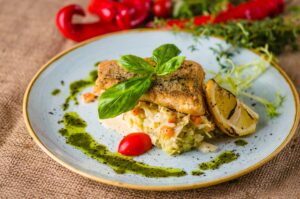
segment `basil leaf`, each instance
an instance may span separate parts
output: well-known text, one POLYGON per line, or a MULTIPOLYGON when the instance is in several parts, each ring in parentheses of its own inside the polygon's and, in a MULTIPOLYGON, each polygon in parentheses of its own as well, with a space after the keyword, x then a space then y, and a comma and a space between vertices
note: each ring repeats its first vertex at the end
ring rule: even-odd
POLYGON ((171 59, 172 58, 180 54, 182 52, 173 44, 164 44, 157 48, 153 51, 153 55, 152 57, 155 62, 156 62, 157 66, 159 66, 165 63, 171 59))
POLYGON ((176 71, 179 67, 180 68, 185 59, 185 57, 183 56, 176 56, 178 57, 174 57, 167 62, 160 66, 157 66, 156 69, 156 75, 161 76, 169 74, 176 71))
POLYGON ((144 59, 134 55, 124 55, 118 60, 118 64, 123 68, 130 72, 132 72, 138 74, 150 74, 154 72, 154 67, 152 66, 146 61, 144 59))
POLYGON ((120 114, 128 111, 134 108, 138 102, 138 101, 143 94, 147 92, 151 85, 151 76, 146 76, 142 77, 134 77, 113 86, 108 89, 100 96, 98 106, 98 114, 100 119, 112 118, 120 114))

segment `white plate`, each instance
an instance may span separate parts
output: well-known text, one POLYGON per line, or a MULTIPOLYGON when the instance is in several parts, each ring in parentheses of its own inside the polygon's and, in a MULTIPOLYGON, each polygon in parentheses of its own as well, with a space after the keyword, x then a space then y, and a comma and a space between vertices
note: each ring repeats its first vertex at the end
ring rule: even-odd
MULTIPOLYGON (((228 45, 223 40, 216 38, 202 38, 197 45, 198 51, 191 52, 189 46, 196 43, 189 33, 174 33, 165 31, 145 30, 135 30, 131 31, 115 33, 94 39, 78 45, 66 51, 49 61, 35 76, 28 87, 24 100, 24 116, 29 132, 39 146, 51 157, 62 165, 75 172, 94 180, 113 185, 130 188, 148 190, 181 190, 209 186, 230 180, 243 175, 261 166, 278 154, 289 141, 295 132, 299 119, 299 100, 295 88, 285 73, 277 66, 273 66, 254 83, 252 90, 257 94, 272 100, 275 92, 279 91, 287 98, 280 109, 281 115, 273 120, 267 120, 263 107, 258 105, 253 108, 260 114, 260 120, 256 134, 244 138, 249 144, 243 147, 236 146, 232 138, 214 142, 219 148, 218 152, 205 154, 195 150, 175 157, 169 156, 164 152, 156 148, 145 154, 134 159, 148 164, 169 167, 181 168, 190 174, 183 177, 157 178, 148 178, 133 174, 117 174, 109 167, 100 163, 84 154, 80 151, 65 143, 65 139, 57 132, 62 126, 56 122, 62 119, 63 113, 61 106, 69 92, 68 87, 69 83, 79 79, 87 77, 89 72, 94 69, 94 63, 101 60, 115 59, 125 54, 133 54, 143 57, 149 57, 153 49, 164 43, 173 43, 179 47, 187 58, 198 62, 206 69, 217 71, 218 65, 210 48, 220 44, 224 46, 228 45), (191 176, 190 172, 196 169, 198 164, 209 160, 223 151, 233 149, 241 155, 236 161, 221 166, 218 170, 207 171, 205 175, 199 176, 191 176), (51 91, 56 88, 62 89, 58 96, 52 96, 51 91), (61 80, 65 81, 65 87, 60 84, 61 80), (48 113, 53 111, 53 115, 48 113)), ((87 105, 80 102, 79 106, 71 105, 68 111, 76 111, 88 124, 87 131, 100 143, 104 144, 112 151, 117 151, 118 144, 122 137, 119 133, 105 128, 98 122, 97 109, 97 102, 87 105)), ((246 63, 260 59, 258 55, 248 49, 241 49, 240 53, 234 56, 235 63, 246 63)), ((93 89, 88 87, 85 91, 93 89)), ((211 77, 207 73, 207 78, 211 77)))

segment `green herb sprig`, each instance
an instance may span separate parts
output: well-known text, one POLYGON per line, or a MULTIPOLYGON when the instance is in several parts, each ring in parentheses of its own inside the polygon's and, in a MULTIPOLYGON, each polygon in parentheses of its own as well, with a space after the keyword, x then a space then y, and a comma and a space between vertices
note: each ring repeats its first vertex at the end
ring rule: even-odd
POLYGON ((267 45, 265 48, 258 48, 259 52, 263 54, 263 58, 257 61, 252 62, 247 64, 237 65, 232 61, 231 56, 228 56, 220 51, 213 51, 219 55, 216 56, 223 56, 223 62, 219 64, 221 69, 216 73, 209 71, 211 73, 216 76, 214 78, 216 82, 232 92, 233 93, 238 96, 242 96, 247 97, 256 101, 264 106, 268 117, 271 119, 276 117, 280 115, 278 108, 281 107, 284 101, 285 97, 278 92, 276 94, 276 98, 273 102, 269 100, 259 96, 257 96, 246 91, 252 86, 254 81, 268 70, 269 66, 267 63, 271 63, 276 61, 273 54, 269 52, 267 45))
POLYGON ((173 17, 178 18, 190 18, 197 15, 202 15, 209 14, 213 15, 218 13, 228 8, 228 4, 230 3, 234 5, 237 5, 243 2, 246 2, 246 0, 196 0, 174 0, 173 13, 173 17))
POLYGON ((107 89, 99 98, 98 105, 98 114, 100 119, 106 119, 115 117, 134 108, 143 94, 145 94, 150 88, 153 80, 155 76, 161 76, 168 75, 174 72, 180 68, 185 59, 184 55, 183 57, 178 55, 182 52, 173 44, 164 44, 153 51, 151 59, 155 62, 155 66, 152 65, 144 59, 140 57, 133 55, 122 55, 118 61, 118 64, 124 69, 130 72, 137 74, 138 76, 128 79, 107 89))
MULTIPOLYGON (((236 47, 241 47, 254 49, 268 45, 271 52, 277 55, 282 53, 284 50, 289 49, 293 51, 298 50, 299 43, 300 42, 296 40, 300 37, 300 12, 295 12, 284 16, 280 16, 273 18, 267 18, 263 20, 258 21, 238 20, 230 22, 225 23, 213 24, 204 24, 200 26, 195 26, 192 19, 185 24, 184 30, 188 31, 193 34, 196 42, 202 37, 206 37, 213 36, 221 37, 229 43, 236 47)), ((160 28, 166 26, 166 21, 161 19, 154 20, 154 27, 160 28)), ((172 29, 175 33, 178 31, 182 31, 178 26, 174 25, 172 29)), ((191 52, 197 50, 193 44, 190 48, 191 52)))
POLYGON ((223 46, 221 44, 217 44, 217 48, 215 47, 210 47, 210 49, 216 56, 216 60, 218 64, 221 68, 221 69, 225 69, 228 68, 227 65, 226 60, 230 59, 237 53, 239 53, 238 49, 232 46, 228 47, 230 48, 224 49, 223 46))
POLYGON ((223 38, 229 43, 237 47, 254 48, 264 47, 266 44, 269 46, 269 50, 274 54, 278 54, 282 53, 285 47, 290 47, 293 51, 298 49, 297 37, 298 39, 300 32, 300 18, 297 14, 284 17, 280 16, 275 18, 258 21, 252 21, 240 20, 233 22, 224 23, 216 24, 208 24, 200 26, 195 26, 191 25, 186 27, 186 29, 191 31, 196 37, 203 36, 218 36, 223 38))

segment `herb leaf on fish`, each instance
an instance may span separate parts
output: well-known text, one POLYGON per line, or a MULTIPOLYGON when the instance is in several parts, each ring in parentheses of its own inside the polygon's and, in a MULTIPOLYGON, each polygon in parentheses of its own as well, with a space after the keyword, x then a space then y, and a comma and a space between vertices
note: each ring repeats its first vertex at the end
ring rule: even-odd
POLYGON ((182 56, 177 56, 182 52, 173 44, 164 44, 154 50, 153 53, 152 59, 155 63, 153 67, 150 62, 140 57, 133 55, 124 55, 118 60, 118 64, 124 69, 128 71, 140 75, 128 79, 109 88, 102 93, 98 100, 98 115, 100 119, 106 119, 115 117, 134 108, 137 104, 142 95, 146 93, 150 89, 154 75, 160 76, 167 75, 172 73, 179 69, 186 57, 182 56))

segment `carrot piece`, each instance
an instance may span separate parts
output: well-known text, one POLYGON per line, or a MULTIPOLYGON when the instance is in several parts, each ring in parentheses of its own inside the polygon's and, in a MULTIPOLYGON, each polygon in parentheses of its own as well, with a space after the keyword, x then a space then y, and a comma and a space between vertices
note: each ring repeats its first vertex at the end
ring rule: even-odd
POLYGON ((168 123, 176 123, 177 121, 177 119, 175 115, 171 115, 168 119, 168 123))
POLYGON ((89 93, 84 93, 82 96, 83 99, 85 103, 89 103, 95 101, 95 100, 97 96, 95 94, 88 92, 89 93))
POLYGON ((197 116, 191 115, 190 117, 192 121, 195 125, 197 125, 201 124, 202 121, 201 116, 197 116))
POLYGON ((161 129, 161 131, 163 134, 165 138, 169 139, 175 135, 175 133, 174 128, 171 128, 167 126, 163 126, 161 129))
POLYGON ((140 108, 134 108, 132 111, 133 115, 135 116, 139 115, 142 111, 142 109, 140 108))

